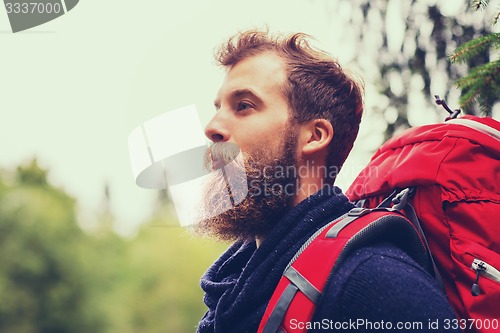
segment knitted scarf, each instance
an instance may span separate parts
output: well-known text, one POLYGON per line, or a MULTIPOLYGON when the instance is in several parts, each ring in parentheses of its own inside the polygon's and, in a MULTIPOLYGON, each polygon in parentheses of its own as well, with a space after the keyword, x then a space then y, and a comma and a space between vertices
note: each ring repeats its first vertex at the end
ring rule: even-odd
POLYGON ((210 267, 201 280, 201 286, 205 293, 204 301, 208 308, 198 327, 198 333, 233 333, 256 332, 268 302, 283 273, 284 269, 303 243, 315 232, 327 223, 349 211, 353 206, 337 187, 326 187, 309 197, 292 209, 280 220, 262 243, 257 249, 255 241, 248 242, 237 241, 210 267))

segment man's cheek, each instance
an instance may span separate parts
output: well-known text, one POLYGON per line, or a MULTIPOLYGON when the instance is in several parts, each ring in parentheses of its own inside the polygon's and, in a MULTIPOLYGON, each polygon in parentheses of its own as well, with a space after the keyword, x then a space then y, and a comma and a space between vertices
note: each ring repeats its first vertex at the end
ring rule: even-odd
POLYGON ((249 195, 253 197, 262 195, 262 190, 260 185, 260 181, 257 179, 251 179, 249 183, 249 195))

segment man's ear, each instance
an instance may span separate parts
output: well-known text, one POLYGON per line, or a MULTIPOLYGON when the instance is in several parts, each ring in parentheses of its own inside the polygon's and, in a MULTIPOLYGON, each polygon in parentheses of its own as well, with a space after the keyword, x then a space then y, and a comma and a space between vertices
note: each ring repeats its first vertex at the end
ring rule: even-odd
POLYGON ((327 151, 328 146, 333 139, 334 131, 332 124, 326 119, 314 119, 310 121, 303 124, 302 133, 304 140, 304 144, 302 148, 302 153, 305 155, 313 154, 322 151, 328 152, 327 151))

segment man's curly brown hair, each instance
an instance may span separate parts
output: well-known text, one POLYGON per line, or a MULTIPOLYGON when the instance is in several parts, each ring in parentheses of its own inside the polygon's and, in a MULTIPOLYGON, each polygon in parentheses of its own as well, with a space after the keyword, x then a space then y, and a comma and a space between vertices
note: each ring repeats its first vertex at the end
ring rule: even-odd
POLYGON ((358 132, 363 110, 363 85, 361 80, 346 72, 337 61, 326 53, 311 47, 308 40, 309 36, 302 33, 298 33, 286 36, 281 35, 273 36, 266 31, 251 30, 239 33, 231 38, 219 48, 216 54, 216 59, 219 64, 227 68, 231 67, 242 60, 266 52, 274 52, 284 60, 288 79, 283 88, 283 92, 286 98, 294 120, 299 124, 314 119, 322 118, 330 121, 334 129, 334 136, 329 146, 329 151, 327 161, 327 167, 334 172, 328 172, 329 177, 328 181, 333 183, 337 174, 344 163, 353 145, 358 132))

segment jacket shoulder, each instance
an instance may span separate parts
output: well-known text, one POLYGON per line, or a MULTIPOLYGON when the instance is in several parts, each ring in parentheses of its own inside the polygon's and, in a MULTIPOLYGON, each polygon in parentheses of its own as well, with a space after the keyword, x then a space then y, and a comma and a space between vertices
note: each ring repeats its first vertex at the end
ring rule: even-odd
MULTIPOLYGON (((317 308, 313 321, 319 321, 328 320, 332 322, 367 321, 379 323, 383 320, 395 324, 399 322, 422 322, 423 328, 427 328, 429 320, 456 319, 455 315, 444 294, 439 288, 435 280, 409 256, 397 247, 387 243, 382 243, 375 245, 361 248, 349 256, 343 264, 329 280, 324 291, 323 297, 317 308)), ((369 332, 371 327, 357 327, 357 332, 369 332)))

